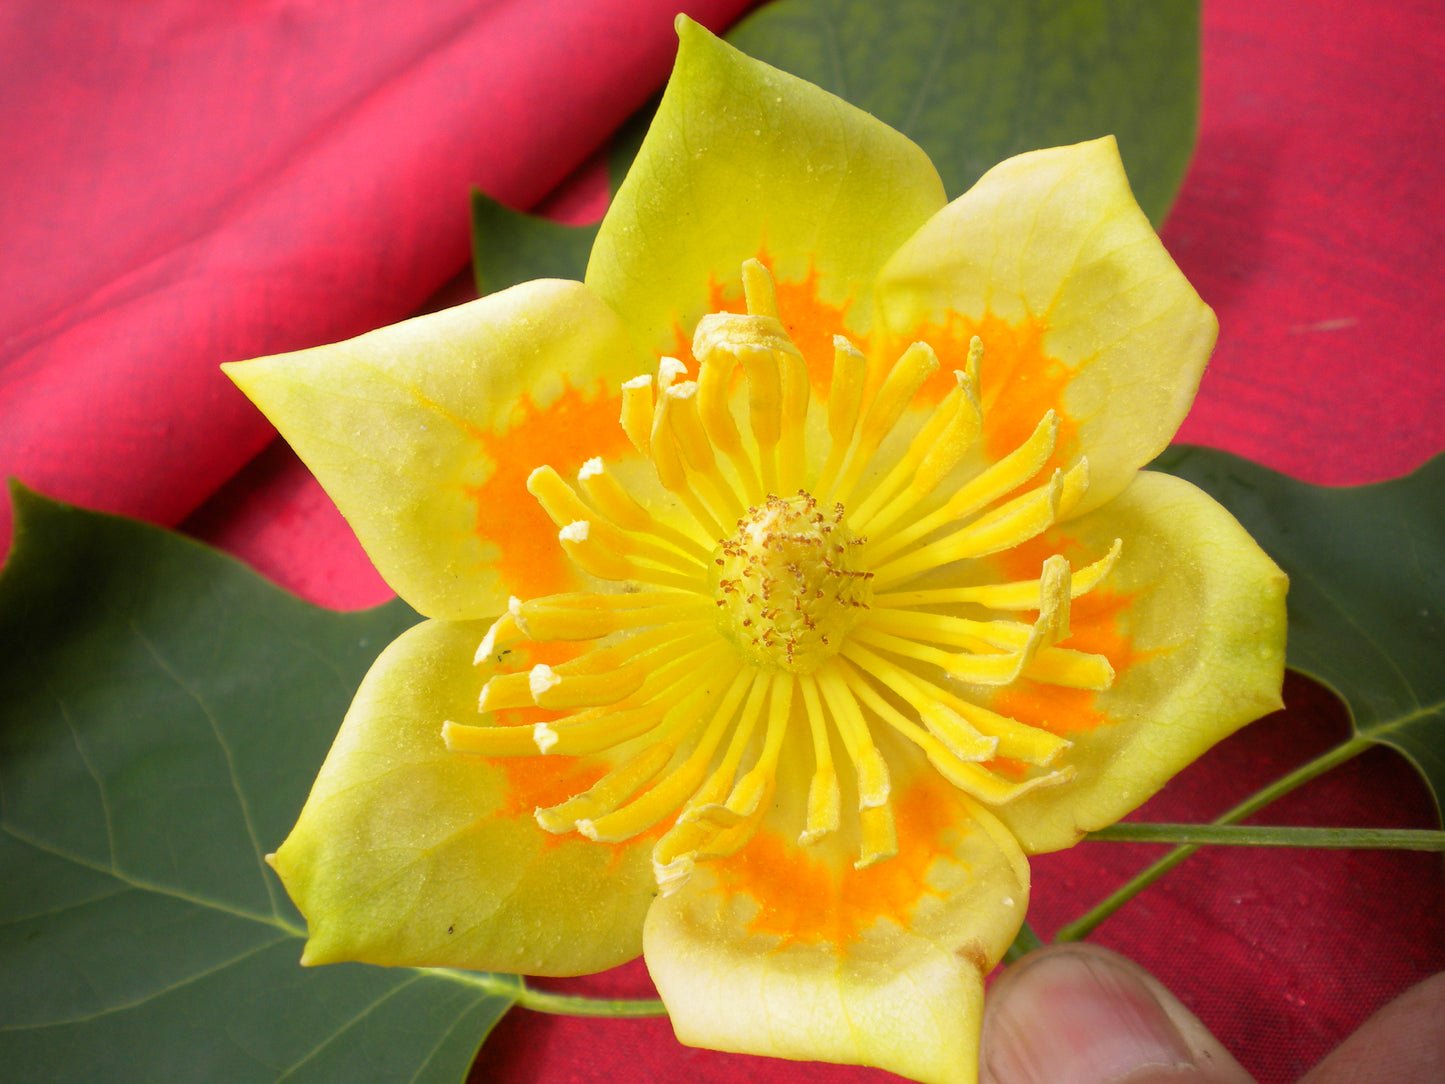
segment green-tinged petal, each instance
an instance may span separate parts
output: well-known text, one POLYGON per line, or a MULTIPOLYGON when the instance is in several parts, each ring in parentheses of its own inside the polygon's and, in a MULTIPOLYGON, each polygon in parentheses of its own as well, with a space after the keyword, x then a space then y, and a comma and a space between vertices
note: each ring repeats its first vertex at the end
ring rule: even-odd
POLYGON ((488 761, 447 751, 441 736, 443 720, 474 722, 482 679, 471 661, 487 625, 430 621, 403 634, 375 663, 360 689, 293 831, 272 862, 309 924, 305 964, 355 960, 388 965, 441 966, 538 974, 577 974, 605 969, 638 955, 644 912, 654 893, 648 842, 609 846, 544 833, 531 814, 591 784, 606 768, 598 761, 567 757, 529 757, 488 761))
POLYGON ((885 266, 876 289, 879 319, 897 342, 926 338, 950 368, 959 368, 973 333, 983 338, 984 447, 993 458, 1012 450, 1050 407, 1060 414, 1059 463, 1087 455, 1091 481, 1080 510, 1096 507, 1122 490, 1134 472, 1166 446, 1189 408, 1218 331, 1216 320, 1166 252, 1132 195, 1112 136, 1088 143, 1024 154, 1001 163, 919 230, 885 266))
MULTIPOLYGON (((1146 800, 1179 770, 1241 726, 1279 707, 1284 662, 1286 578, 1225 509, 1191 484, 1167 475, 1144 471, 1111 505, 1048 532, 1034 548, 1062 551, 1077 567, 1088 555, 1105 553, 1116 538, 1124 541, 1118 561, 1102 584, 1073 603, 1072 636, 1061 645, 1107 656, 1115 669, 1114 685, 1102 693, 1022 683, 995 696, 994 707, 1022 721, 1046 727, 1074 743, 1063 757, 1078 773, 1070 783, 1029 793, 994 810, 1031 854, 1072 846, 1083 833, 1111 824, 1146 800)), ((1037 555, 1026 550, 1009 557, 1017 570, 1037 564, 1037 555)))
POLYGON ((384 578, 407 601, 429 617, 476 619, 497 613, 511 594, 527 596, 569 589, 577 582, 555 543, 556 528, 525 489, 526 475, 543 461, 568 474, 592 456, 618 456, 632 452, 618 424, 618 382, 635 374, 625 333, 613 312, 578 283, 548 280, 528 283, 481 300, 390 326, 338 344, 226 366, 229 376, 260 406, 336 501, 384 578))
POLYGON ((1020 926, 1027 904, 1028 868, 1015 842, 990 814, 927 773, 902 782, 895 770, 893 802, 900 854, 863 870, 853 869, 854 852, 827 841, 805 850, 779 827, 765 826, 739 854, 701 865, 682 889, 653 903, 644 934, 646 961, 681 1042, 692 1045, 798 1059, 816 1059, 876 1066, 922 1081, 957 1084, 975 1080, 984 977, 1000 958, 1020 926))
POLYGON ((676 353, 679 329, 686 344, 698 317, 716 309, 714 290, 738 285, 741 261, 763 254, 772 261, 781 289, 818 271, 818 295, 832 307, 851 303, 848 320, 856 332, 867 324, 869 283, 888 256, 945 202, 941 181, 926 155, 910 140, 865 113, 818 88, 739 53, 688 19, 678 18, 680 48, 674 72, 650 130, 601 227, 587 271, 586 283, 622 314, 638 343, 648 350, 676 353))

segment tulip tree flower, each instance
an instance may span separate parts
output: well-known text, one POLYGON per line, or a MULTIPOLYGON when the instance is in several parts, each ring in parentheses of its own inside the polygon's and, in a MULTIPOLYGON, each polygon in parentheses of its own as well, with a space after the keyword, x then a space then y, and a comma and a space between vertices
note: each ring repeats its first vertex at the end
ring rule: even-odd
POLYGON ((983 982, 1022 924, 1030 886, 1026 856, 1066 847, 1133 809, 1211 744, 1280 704, 1285 579, 1227 512, 1185 482, 1139 469, 1167 444, 1187 410, 1216 335, 1215 319, 1168 257, 1132 196, 1111 138, 1006 160, 950 204, 929 159, 906 137, 815 87, 756 62, 681 19, 678 63, 650 133, 602 225, 583 283, 540 280, 334 345, 227 367, 324 483, 390 585, 427 618, 384 651, 362 685, 294 830, 271 860, 310 925, 303 963, 358 961, 560 975, 603 970, 642 952, 682 1042, 736 1051, 877 1065, 927 1082, 974 1079, 983 982))

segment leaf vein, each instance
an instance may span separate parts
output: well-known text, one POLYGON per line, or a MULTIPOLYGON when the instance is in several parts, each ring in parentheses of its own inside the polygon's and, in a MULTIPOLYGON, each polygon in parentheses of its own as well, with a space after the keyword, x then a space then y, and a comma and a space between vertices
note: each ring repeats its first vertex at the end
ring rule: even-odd
POLYGON ((275 914, 268 915, 251 911, 136 877, 112 866, 106 866, 38 839, 12 825, 0 821, 0 830, 20 842, 52 856, 93 871, 113 877, 130 888, 216 911, 248 921, 272 927, 292 937, 304 938, 304 931, 275 914))
POLYGON ((389 988, 380 996, 367 1004, 349 1020, 339 1026, 320 1043, 274 1078, 273 1084, 279 1084, 291 1077, 301 1068, 369 1017, 383 1004, 423 978, 423 973, 417 972, 398 985, 389 988))
POLYGON ((244 825, 252 846, 258 873, 274 914, 278 913, 278 901, 273 883, 266 871, 265 852, 256 829, 249 802, 243 790, 236 766, 233 750, 222 731, 218 720, 204 699, 163 656, 153 642, 148 638, 132 618, 127 625, 156 663, 176 685, 192 699, 204 716, 225 760, 228 774, 244 825))
POLYGON ((50 1020, 38 1023, 0 1026, 0 1033, 9 1033, 35 1031, 56 1027, 84 1024, 139 1007, 155 999, 185 988, 246 960, 282 943, 286 938, 277 938, 262 943, 233 957, 220 961, 209 967, 191 974, 179 981, 151 991, 129 1001, 108 1006, 96 1012, 69 1018, 50 1020))

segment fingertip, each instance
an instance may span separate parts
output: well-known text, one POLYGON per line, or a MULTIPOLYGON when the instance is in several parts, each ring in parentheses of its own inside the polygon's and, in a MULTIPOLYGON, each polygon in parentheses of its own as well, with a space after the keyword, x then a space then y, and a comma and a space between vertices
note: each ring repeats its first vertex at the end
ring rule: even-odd
POLYGON ((1059 945, 1033 953, 1008 970, 991 989, 984 1016, 981 1076, 983 1084, 1152 1084, 1159 1082, 1206 1084, 1252 1084, 1251 1078, 1184 1006, 1138 965, 1096 945, 1059 945))

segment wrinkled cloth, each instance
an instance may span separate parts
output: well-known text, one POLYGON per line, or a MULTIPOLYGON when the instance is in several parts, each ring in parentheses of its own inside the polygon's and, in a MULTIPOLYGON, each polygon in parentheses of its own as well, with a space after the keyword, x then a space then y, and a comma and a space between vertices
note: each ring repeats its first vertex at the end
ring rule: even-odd
MULTIPOLYGON (((184 528, 237 554, 283 585, 323 604, 354 609, 390 596, 327 499, 216 364, 349 336, 413 313, 466 268, 470 185, 516 206, 533 206, 573 172, 665 77, 675 45, 671 15, 678 5, 717 30, 748 6, 741 1, 531 0, 213 5, 173 0, 132 7, 21 0, 0 13, 0 137, 8 151, 0 202, 0 469, 52 496, 184 528)), ((1198 151, 1162 237, 1221 323, 1220 342, 1180 439, 1227 449, 1314 483, 1353 484, 1399 476, 1445 448, 1445 242, 1439 102, 1445 99, 1445 17, 1435 0, 1397 0, 1362 17, 1346 0, 1205 0, 1203 106, 1198 151)), ((1093 938, 1139 959, 1178 994, 1264 1084, 1292 1081, 1382 1003, 1445 963, 1445 895, 1437 855, 1213 848, 1196 855, 1102 926, 1093 938)), ((472 1080, 501 1083, 641 1080, 858 1083, 893 1079, 877 1070, 811 1066, 679 1048, 664 1020, 598 1021, 512 1013, 482 1048, 472 1080)), ((1349 733, 1343 709, 1317 685, 1291 677, 1286 709, 1223 743, 1140 811, 1140 820, 1209 820, 1349 733)), ((1429 792, 1394 753, 1376 749, 1268 809, 1262 822, 1427 827, 1436 823, 1429 792)), ((1031 920, 1045 938, 1163 849, 1092 843, 1036 861, 1031 920)), ((548 987, 613 996, 652 996, 645 970, 639 964, 548 987)), ((569 195, 573 214, 600 213, 598 177, 585 171, 569 195)))

